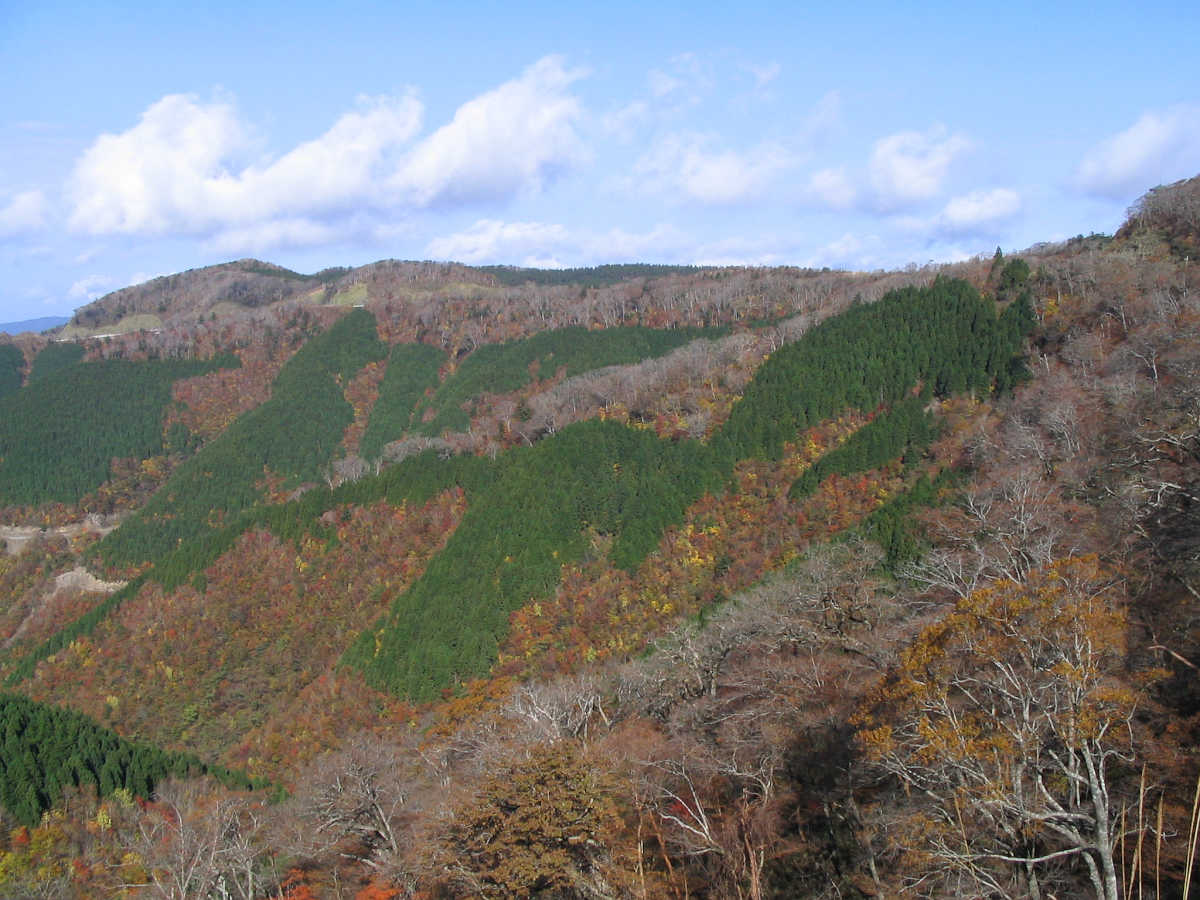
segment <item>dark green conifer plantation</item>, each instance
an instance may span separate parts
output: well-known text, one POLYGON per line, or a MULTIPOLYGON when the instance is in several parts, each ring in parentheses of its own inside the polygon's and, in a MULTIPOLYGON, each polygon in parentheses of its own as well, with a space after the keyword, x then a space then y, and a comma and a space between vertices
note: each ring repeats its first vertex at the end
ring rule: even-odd
POLYGON ((923 473, 904 491, 891 498, 867 517, 859 527, 859 532, 878 544, 884 553, 883 567, 894 573, 901 564, 913 560, 923 552, 924 545, 913 524, 911 515, 914 510, 938 504, 948 492, 952 491, 957 475, 951 470, 944 470, 932 479, 923 473))
POLYGON ((824 455, 794 482, 789 493, 790 499, 799 500, 812 494, 826 477, 835 473, 845 475, 878 468, 893 460, 914 452, 919 454, 936 434, 936 428, 931 418, 923 410, 923 402, 918 398, 907 398, 881 414, 853 434, 842 444, 824 455))
POLYGON ((1019 345, 1014 330, 1000 326, 993 306, 967 282, 940 278, 927 288, 907 288, 891 292, 873 305, 859 304, 814 328, 801 339, 778 350, 759 368, 715 442, 733 460, 749 457, 778 458, 785 443, 801 431, 848 409, 871 410, 898 402, 916 386, 940 396, 968 390, 980 392, 993 388, 998 369, 1008 364, 1019 345))
POLYGON ((24 357, 20 349, 11 344, 0 344, 0 399, 19 390, 22 384, 22 373, 24 366, 24 357))
POLYGON ((725 329, 617 327, 595 331, 574 326, 535 334, 530 337, 498 344, 483 345, 466 357, 460 367, 443 382, 428 405, 436 411, 436 416, 417 430, 424 434, 435 437, 446 431, 463 431, 470 426, 470 416, 462 407, 465 402, 486 393, 499 394, 517 390, 530 383, 533 370, 542 378, 552 377, 560 368, 569 377, 608 366, 629 364, 660 356, 701 337, 716 338, 725 333, 725 329))
POLYGON ((91 785, 102 798, 121 788, 146 799, 152 796, 155 783, 165 778, 212 775, 228 786, 245 789, 265 784, 251 781, 243 773, 221 767, 209 767, 193 755, 164 751, 149 744, 127 741, 80 713, 9 694, 0 694, 0 802, 22 825, 37 825, 43 812, 58 802, 65 787, 91 785))
MULTIPOLYGON (((178 360, 73 362, 44 371, 19 390, 0 397, 0 503, 35 505, 50 502, 73 503, 109 479, 113 458, 144 458, 163 453, 163 424, 173 381, 240 364, 235 356, 229 355, 209 360, 178 360)), ((41 361, 48 349, 78 345, 51 345, 36 358, 41 361)))
POLYGON ((72 342, 51 342, 36 355, 31 368, 30 377, 31 382, 59 372, 81 362, 84 355, 84 347, 80 344, 72 342))
POLYGON ((281 369, 267 402, 245 414, 180 467, 146 505, 102 542, 99 549, 106 563, 117 566, 135 565, 161 557, 186 541, 203 536, 233 521, 238 513, 262 500, 262 483, 269 474, 283 477, 291 485, 320 479, 354 414, 344 395, 342 386, 367 363, 384 357, 387 348, 377 338, 374 317, 364 309, 354 309, 323 333, 309 340, 281 369))
POLYGON ((593 420, 573 425, 532 447, 511 450, 467 483, 469 511, 443 551, 432 560, 422 578, 398 600, 385 621, 362 635, 345 656, 348 663, 362 669, 371 683, 418 700, 433 700, 441 689, 463 678, 483 674, 495 658, 498 645, 507 632, 508 614, 531 599, 551 595, 559 580, 562 563, 578 559, 586 548, 585 529, 615 536, 611 560, 620 567, 633 568, 653 549, 666 526, 681 518, 688 504, 706 490, 717 490, 724 479, 706 446, 694 441, 675 446, 652 435, 614 423, 593 420))
POLYGON ((601 287, 616 284, 634 278, 656 278, 674 274, 690 274, 701 270, 697 267, 684 265, 641 264, 607 264, 602 266, 559 269, 537 269, 507 266, 480 266, 477 270, 493 275, 501 285, 518 286, 530 283, 541 285, 579 285, 589 287, 601 287))
POLYGON ((378 459, 384 445, 402 437, 411 430, 415 410, 427 390, 437 387, 440 367, 446 360, 445 354, 433 347, 423 344, 398 344, 392 349, 376 403, 372 409, 368 426, 360 442, 359 454, 368 459, 378 459))

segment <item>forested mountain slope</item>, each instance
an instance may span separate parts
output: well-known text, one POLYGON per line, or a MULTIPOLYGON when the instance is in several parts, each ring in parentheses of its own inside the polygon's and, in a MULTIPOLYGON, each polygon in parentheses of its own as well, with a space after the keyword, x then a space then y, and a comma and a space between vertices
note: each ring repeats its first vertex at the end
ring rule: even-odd
MULTIPOLYGON (((13 518, 50 525, 20 556, 0 556, 0 666, 12 694, 4 700, 0 893, 103 897, 152 891, 200 896, 572 896, 585 897, 1180 896, 1191 859, 1199 651, 1194 488, 1200 481, 1200 386, 1193 180, 1151 191, 1116 238, 1094 236, 935 270, 886 274, 622 267, 550 273, 390 263, 305 277, 248 261, 164 284, 215 286, 193 315, 167 304, 175 325, 105 340, 0 344, 0 406, 67 426, 32 443, 0 454, 0 485, 13 518), (108 401, 71 382, 82 370, 116 378, 112 412, 137 439, 77 425, 108 401), (69 458, 94 474, 43 476, 44 494, 19 493, 33 469, 69 458), (240 771, 274 780, 291 794, 236 789, 240 771), (124 587, 80 578, 80 563, 129 579, 124 587), (214 300, 226 278, 240 279, 238 310, 214 300), (67 735, 87 753, 50 748, 46 730, 67 735), (106 538, 84 513, 117 509, 106 538), (207 768, 228 781, 169 781, 207 768)), ((151 303, 148 286, 124 299, 151 303)))
POLYGON ((138 361, 112 360, 82 363, 79 354, 61 363, 44 363, 46 355, 61 345, 51 345, 35 359, 28 386, 0 398, 0 506, 35 506, 52 502, 74 503, 112 478, 114 458, 146 459, 161 454, 169 446, 185 450, 190 437, 183 428, 163 428, 173 382, 224 367, 236 367, 237 359, 231 355, 201 361, 138 361))

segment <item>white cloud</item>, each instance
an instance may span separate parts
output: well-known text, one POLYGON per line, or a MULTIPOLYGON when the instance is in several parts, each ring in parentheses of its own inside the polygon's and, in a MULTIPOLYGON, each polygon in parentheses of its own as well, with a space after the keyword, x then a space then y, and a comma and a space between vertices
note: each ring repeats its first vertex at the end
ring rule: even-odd
POLYGON ((853 206, 857 197, 857 189, 843 167, 833 169, 824 169, 815 173, 810 177, 807 187, 807 194, 821 204, 835 210, 846 210, 853 206))
POLYGON ((778 143, 764 142, 744 152, 712 149, 713 139, 707 135, 685 134, 665 136, 638 161, 634 168, 636 189, 670 194, 709 205, 723 205, 740 203, 761 195, 777 175, 794 165, 796 161, 793 155, 778 143))
POLYGON ((914 236, 927 237, 937 226, 937 216, 896 215, 889 220, 889 224, 902 234, 910 238, 914 236))
POLYGON ((347 235, 343 227, 324 223, 305 218, 278 218, 258 223, 224 229, 215 235, 206 245, 221 253, 244 254, 260 254, 269 249, 284 247, 301 247, 332 243, 347 235))
POLYGON ((575 129, 582 110, 570 87, 584 73, 566 69, 561 59, 549 56, 526 69, 520 76, 461 105, 451 122, 413 144, 421 125, 423 106, 411 93, 396 97, 362 97, 323 134, 270 159, 257 154, 251 131, 229 99, 201 100, 191 95, 168 95, 150 106, 131 129, 98 137, 77 162, 67 188, 72 229, 91 234, 189 235, 207 237, 209 247, 226 252, 262 252, 275 247, 329 243, 350 234, 370 234, 387 224, 385 214, 444 204, 504 200, 524 190, 535 190, 560 171, 583 162, 588 155, 575 129))
POLYGON ((781 66, 777 61, 764 64, 747 64, 744 68, 754 77, 756 89, 761 91, 778 78, 782 70, 781 66))
POLYGON ((417 227, 412 222, 406 221, 397 222, 392 221, 376 224, 368 229, 367 233, 369 238, 377 243, 384 244, 412 238, 417 231, 417 227))
POLYGON ((825 267, 853 269, 867 269, 873 266, 875 258, 870 252, 868 244, 873 245, 879 243, 874 237, 865 239, 848 232, 840 237, 820 247, 803 263, 806 267, 815 268, 825 267))
POLYGON ((541 257, 535 256, 528 256, 522 261, 522 266, 527 268, 546 269, 558 269, 569 268, 566 264, 554 256, 541 257))
POLYGON ((232 106, 224 101, 201 105, 193 96, 168 95, 147 109, 136 126, 120 134, 106 134, 97 139, 77 163, 68 190, 75 204, 69 221, 73 228, 93 233, 157 233, 180 227, 181 221, 191 231, 199 220, 212 218, 208 196, 212 182, 230 178, 224 162, 247 145, 247 138, 232 106))
POLYGON ((675 226, 660 224, 646 232, 629 232, 619 228, 588 236, 582 243, 582 258, 591 263, 603 263, 624 262, 632 260, 655 262, 677 260, 695 244, 692 239, 675 226))
MULTIPOLYGON (((928 215, 907 214, 890 216, 889 223, 900 234, 923 241, 926 250, 939 240, 964 236, 997 236, 1000 228, 1022 212, 1023 200, 1017 192, 1007 187, 977 190, 951 198, 939 212, 928 215)), ((936 258, 944 261, 958 259, 962 252, 957 247, 943 247, 936 258)))
POLYGON ((1005 188, 996 188, 989 190, 979 190, 952 198, 945 206, 938 218, 938 224, 943 230, 951 232, 968 232, 978 230, 1010 219, 1020 212, 1022 205, 1018 192, 1005 188))
POLYGON ((936 261, 944 263, 956 263, 965 262, 977 256, 978 252, 970 252, 963 248, 956 245, 948 245, 938 248, 936 261))
POLYGON ((821 97, 804 120, 803 131, 805 138, 811 141, 820 141, 826 138, 842 124, 842 101, 840 92, 836 90, 830 90, 821 97))
MULTIPOLYGON (((973 254, 956 245, 930 241, 926 232, 906 235, 893 233, 883 234, 846 232, 840 237, 818 248, 802 264, 808 267, 817 268, 825 266, 860 271, 887 269, 960 261, 971 258, 973 254)), ((923 225, 927 229, 930 223, 926 220, 923 225)), ((889 225, 897 224, 894 219, 889 225)))
POLYGON ((325 135, 300 145, 273 162, 236 166, 238 160, 252 148, 247 129, 229 102, 203 103, 188 95, 169 95, 148 108, 137 125, 121 134, 106 134, 97 139, 77 163, 68 190, 75 204, 69 221, 73 228, 90 233, 207 233, 295 215, 336 210, 369 198, 385 164, 420 127, 421 105, 413 98, 360 98, 358 109, 343 115, 325 135))
POLYGON ((68 290, 68 297, 73 300, 92 300, 106 292, 114 283, 110 277, 102 275, 91 275, 74 282, 68 290))
POLYGON ((5 205, 0 207, 0 236, 7 237, 37 230, 44 227, 47 208, 46 200, 41 191, 31 190, 17 194, 5 205))
POLYGON ((578 99, 567 89, 586 73, 565 68, 561 57, 546 57, 525 70, 521 76, 460 106, 452 121, 421 142, 403 162, 389 184, 414 206, 505 199, 525 189, 536 189, 556 173, 582 163, 588 156, 575 128, 582 111, 578 99))
POLYGON ((662 98, 682 88, 684 83, 681 79, 656 69, 648 73, 648 83, 651 94, 657 98, 662 98))
POLYGON ((678 229, 668 225, 659 225, 646 232, 636 233, 617 228, 604 232, 573 232, 560 224, 533 222, 507 222, 483 218, 464 231, 434 239, 426 249, 431 258, 450 260, 471 264, 492 263, 544 267, 555 267, 635 260, 658 261, 675 258, 692 243, 678 229))
POLYGON ((661 103, 678 108, 696 106, 704 94, 711 90, 715 82, 710 63, 695 54, 689 52, 679 54, 671 58, 663 69, 653 69, 648 74, 648 86, 652 97, 661 103))
POLYGON ((563 225, 532 222, 507 223, 497 220, 486 219, 478 221, 467 230, 435 239, 428 244, 428 252, 434 259, 455 261, 470 264, 522 258, 532 253, 545 254, 562 245, 567 239, 567 231, 563 225))
POLYGON ((739 236, 710 241, 687 249, 686 262, 704 266, 768 266, 785 264, 794 257, 794 246, 779 239, 778 235, 768 232, 751 237, 739 236))
POLYGON ((343 208, 347 204, 370 196, 385 168, 395 162, 399 150, 421 127, 422 105, 410 94, 399 98, 359 98, 359 108, 340 117, 331 129, 319 138, 300 145, 278 160, 264 167, 251 167, 242 174, 245 198, 263 204, 275 214, 309 212, 343 208))
POLYGON ((1076 171, 1076 184, 1088 193, 1123 201, 1128 201, 1153 186, 1195 174, 1200 168, 1200 104, 1185 104, 1162 110, 1145 112, 1131 127, 1102 141, 1087 152, 1076 171))
POLYGON ((639 100, 627 104, 604 115, 601 120, 601 126, 604 132, 626 142, 630 141, 634 138, 637 127, 649 118, 650 110, 647 103, 639 100))
POLYGON ((952 162, 972 145, 962 135, 947 135, 944 128, 937 126, 927 132, 905 131, 885 137, 875 142, 868 168, 869 179, 875 191, 878 204, 884 211, 935 198, 942 191, 945 178, 952 162))

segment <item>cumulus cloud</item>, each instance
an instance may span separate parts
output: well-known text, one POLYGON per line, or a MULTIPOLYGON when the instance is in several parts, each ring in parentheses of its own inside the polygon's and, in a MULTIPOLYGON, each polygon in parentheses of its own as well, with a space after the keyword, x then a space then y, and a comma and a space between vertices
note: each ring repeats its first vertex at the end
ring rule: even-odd
POLYGON ((636 128, 649 119, 650 113, 649 105, 645 101, 637 100, 606 113, 600 121, 604 132, 626 142, 631 141, 635 135, 636 128))
POLYGON ((752 237, 737 236, 706 242, 688 250, 687 263, 704 266, 768 266, 784 264, 794 259, 794 247, 789 241, 779 239, 779 235, 768 233, 752 237))
POLYGON ((524 190, 536 190, 558 172, 584 161, 588 155, 575 129, 582 110, 570 88, 584 73, 567 69, 561 59, 549 56, 526 69, 520 76, 463 104, 449 123, 418 141, 424 108, 411 92, 400 96, 362 97, 322 135, 275 157, 262 158, 251 130, 228 98, 203 101, 192 95, 168 95, 150 106, 128 131, 99 136, 77 161, 67 187, 71 228, 89 234, 189 235, 206 237, 215 250, 259 252, 273 247, 310 245, 332 241, 348 228, 369 232, 361 217, 374 214, 376 226, 388 214, 434 206, 505 200, 524 190))
POLYGON ((777 143, 765 142, 743 152, 713 149, 714 139, 704 134, 667 135, 638 161, 634 166, 635 184, 638 189, 672 194, 677 197, 711 205, 724 205, 740 203, 761 195, 777 175, 796 164, 793 154, 777 143))
POLYGON ((583 258, 592 263, 607 263, 634 260, 668 261, 680 259, 694 244, 693 239, 675 226, 660 224, 645 232, 632 232, 618 228, 588 236, 582 243, 583 258))
POLYGON ((978 190, 950 199, 938 217, 938 224, 945 232, 968 232, 977 231, 1010 219, 1021 211, 1022 201, 1017 192, 1007 188, 997 188, 989 190, 978 190))
POLYGON ((534 222, 507 222, 483 218, 463 231, 437 238, 429 243, 427 251, 432 258, 458 261, 469 264, 494 263, 517 263, 528 266, 557 267, 563 264, 559 260, 569 260, 569 265, 581 265, 637 259, 671 259, 689 243, 685 235, 672 226, 660 225, 646 232, 629 232, 618 228, 603 232, 572 232, 561 224, 534 222))
POLYGON ((840 237, 818 248, 803 265, 813 268, 828 266, 833 268, 864 269, 869 268, 874 261, 870 248, 879 242, 873 237, 863 238, 847 231, 840 237))
POLYGON ((926 132, 908 131, 884 137, 875 143, 868 167, 868 176, 880 207, 889 210, 928 200, 935 197, 942 192, 944 180, 952 163, 972 145, 963 135, 948 135, 943 127, 937 126, 926 132))
POLYGON ((810 176, 806 191, 807 195, 821 205, 838 210, 851 209, 857 198, 858 192, 853 182, 847 174, 844 168, 840 167, 835 169, 823 169, 810 176))
POLYGON ((388 183, 415 206, 505 199, 524 189, 536 189, 554 175, 585 161, 588 155, 575 127, 581 114, 580 102, 568 89, 585 74, 582 70, 568 70, 560 57, 548 57, 527 68, 521 76, 462 105, 451 121, 420 143, 388 183))
POLYGON ((93 233, 155 233, 178 227, 182 218, 193 229, 197 218, 210 218, 207 199, 211 182, 230 178, 225 161, 248 142, 233 106, 222 101, 204 105, 191 95, 168 95, 146 109, 137 125, 121 134, 105 134, 98 138, 76 164, 68 190, 74 204, 69 223, 73 228, 93 233))
POLYGON ((331 129, 318 138, 300 145, 270 165, 246 169, 241 178, 244 186, 238 202, 252 197, 276 214, 344 208, 347 203, 363 200, 371 195, 383 170, 398 157, 400 147, 420 130, 422 106, 411 94, 400 97, 360 98, 358 108, 341 116, 331 129))
POLYGON ((239 254, 260 254, 268 250, 283 247, 301 247, 332 243, 348 235, 343 224, 333 225, 305 218, 277 218, 263 222, 224 228, 206 243, 209 248, 220 253, 239 254))
POLYGON ((649 91, 655 100, 666 105, 684 108, 694 106, 700 102, 702 96, 712 88, 715 82, 710 63, 695 54, 690 52, 679 54, 671 58, 664 67, 651 70, 647 77, 649 91))
POLYGON ((992 188, 975 190, 952 198, 937 212, 926 215, 907 214, 889 217, 889 223, 900 234, 922 241, 922 252, 927 251, 936 245, 940 248, 936 258, 943 261, 958 260, 962 252, 959 248, 937 244, 942 240, 963 237, 996 236, 1000 234, 1000 229, 1021 213, 1024 204, 1019 193, 1009 188, 992 188))
POLYGON ((74 282, 68 290, 68 297, 73 300, 92 300, 106 292, 114 283, 111 277, 93 274, 74 282))
POLYGON ((1086 153, 1075 173, 1076 184, 1087 193, 1118 200, 1127 201, 1153 186, 1195 174, 1200 167, 1200 104, 1185 104, 1162 110, 1146 112, 1130 127, 1102 141, 1086 153))
MULTIPOLYGON (((957 245, 931 238, 926 230, 909 234, 891 232, 882 234, 845 232, 841 236, 818 248, 802 263, 806 266, 815 268, 824 266, 861 271, 918 266, 961 261, 971 258, 978 248, 969 252, 957 245)), ((923 224, 928 229, 929 221, 923 224)), ((893 220, 889 225, 898 224, 893 220)))
POLYGON ((530 254, 550 255, 567 240, 567 231, 563 225, 532 222, 506 222, 483 218, 464 231, 434 239, 427 247, 432 258, 472 264, 504 259, 522 258, 530 254))
POLYGON ((8 237, 37 230, 44 227, 47 208, 46 200, 41 191, 33 190, 16 194, 7 204, 0 206, 0 236, 8 237))
POLYGON ((120 134, 106 134, 97 139, 77 163, 68 190, 74 204, 69 223, 74 229, 95 234, 207 233, 223 228, 236 228, 302 212, 325 212, 367 199, 382 173, 380 169, 420 127, 421 106, 411 95, 398 98, 361 98, 357 109, 345 114, 324 134, 267 163, 236 164, 252 149, 249 133, 230 102, 203 103, 191 95, 169 95, 148 108, 136 126, 120 134))

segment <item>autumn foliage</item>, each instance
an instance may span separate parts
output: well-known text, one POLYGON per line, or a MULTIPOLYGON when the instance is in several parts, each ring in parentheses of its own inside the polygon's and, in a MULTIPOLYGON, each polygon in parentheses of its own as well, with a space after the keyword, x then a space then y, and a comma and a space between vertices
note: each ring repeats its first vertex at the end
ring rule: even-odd
MULTIPOLYGON (((0 670, 39 722, 72 708, 76 740, 63 749, 14 724, 0 756, 7 810, 0 818, 0 894, 6 896, 450 897, 731 898, 935 896, 1182 897, 1194 862, 1192 804, 1200 755, 1200 543, 1195 498, 1200 479, 1200 305, 1189 213, 1193 183, 1147 194, 1122 232, 895 274, 637 267, 547 273, 393 261, 306 276, 249 261, 164 279, 199 305, 187 313, 171 297, 161 330, 50 349, 42 338, 0 350, 0 403, 13 410, 84 366, 169 368, 234 352, 241 366, 184 372, 157 385, 149 443, 97 456, 101 479, 57 502, 9 501, 8 521, 48 529, 0 560, 0 670), (224 788, 205 778, 174 782, 146 763, 185 752, 212 772, 222 764, 277 780, 267 791, 224 788), (69 573, 100 555, 131 581, 122 589, 69 573), (93 743, 113 751, 96 769, 88 762, 93 743)), ((94 324, 157 302, 146 285, 80 317, 94 324)))

